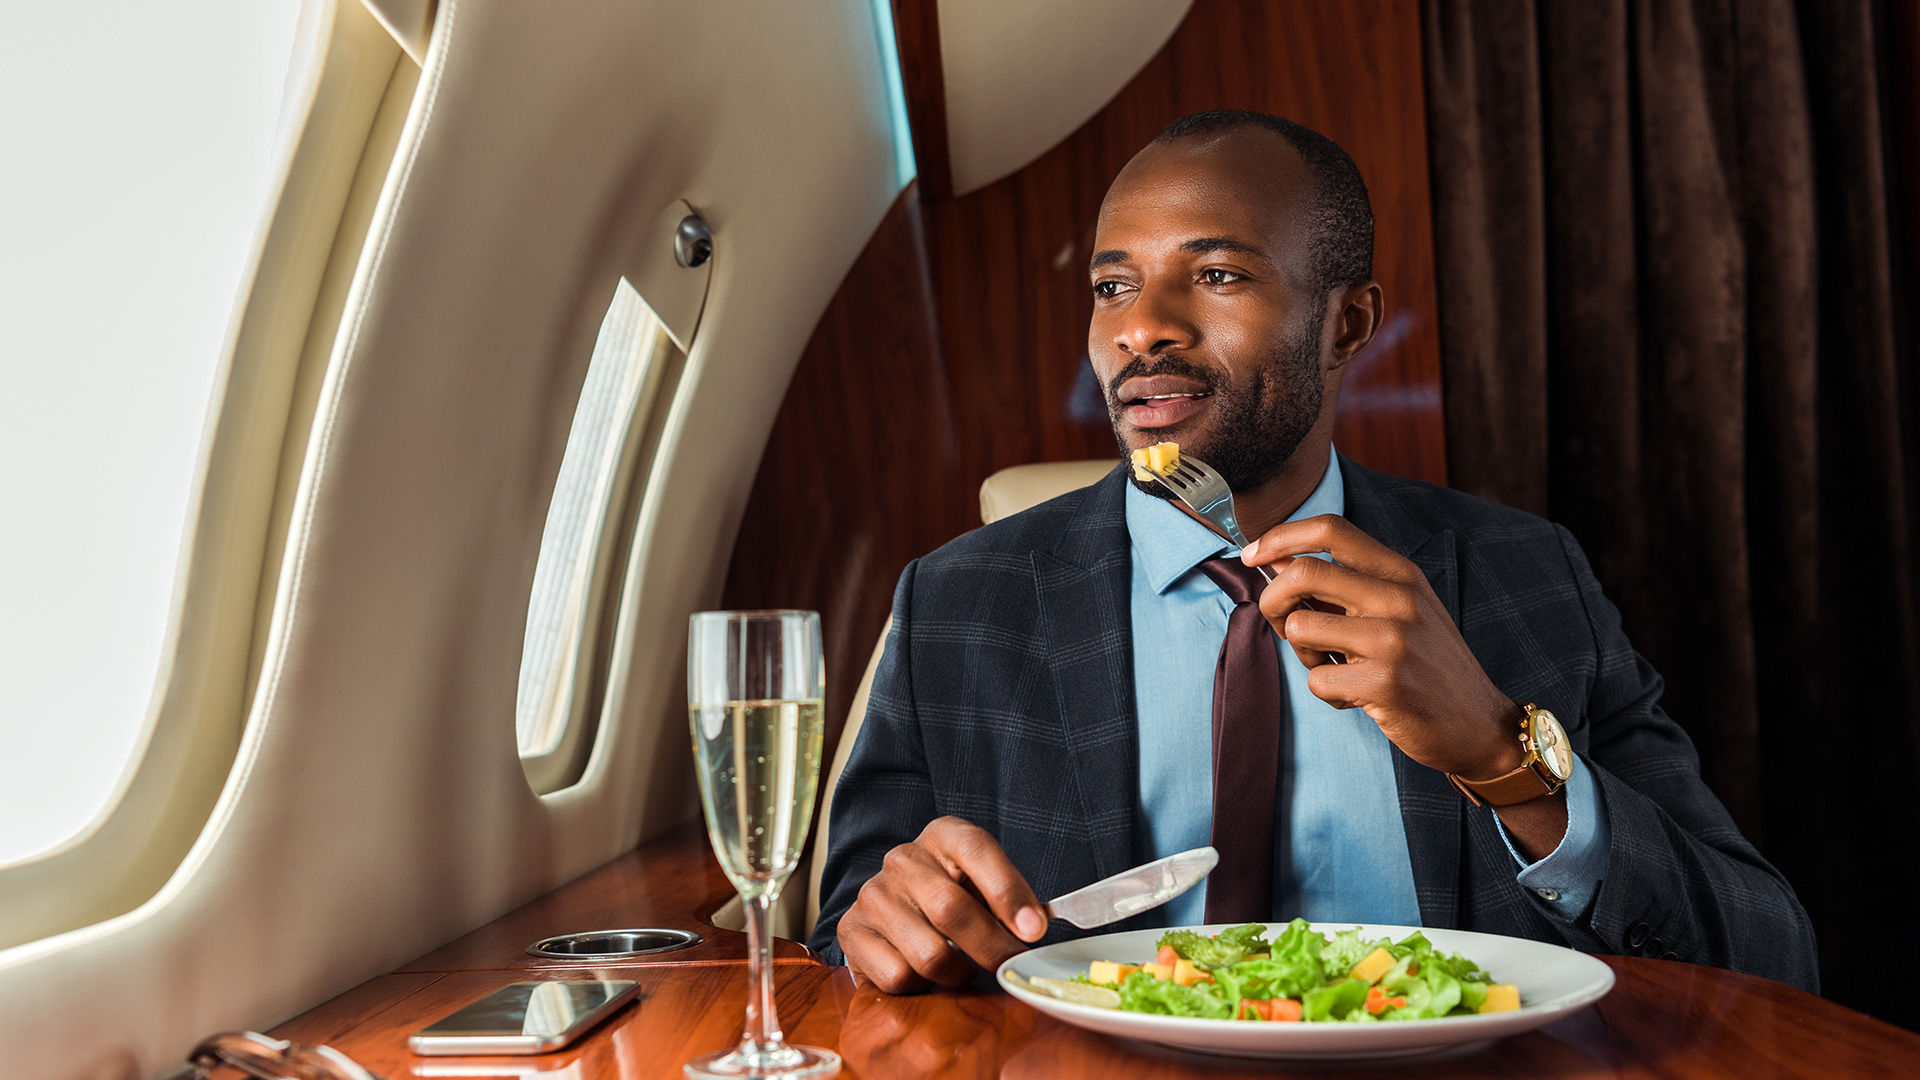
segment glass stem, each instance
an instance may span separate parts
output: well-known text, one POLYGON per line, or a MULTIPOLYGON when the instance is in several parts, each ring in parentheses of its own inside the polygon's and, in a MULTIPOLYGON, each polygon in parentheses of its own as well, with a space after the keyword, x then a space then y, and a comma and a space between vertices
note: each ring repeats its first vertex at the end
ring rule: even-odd
POLYGON ((762 893, 745 901, 749 941, 749 993, 743 1042, 751 1052, 765 1052, 783 1047, 783 1036, 776 1011, 771 956, 771 907, 775 894, 762 893))

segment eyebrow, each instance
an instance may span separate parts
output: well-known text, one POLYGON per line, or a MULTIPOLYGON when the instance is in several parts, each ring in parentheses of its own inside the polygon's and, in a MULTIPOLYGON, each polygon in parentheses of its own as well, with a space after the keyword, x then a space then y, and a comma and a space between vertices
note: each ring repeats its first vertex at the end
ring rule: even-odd
POLYGON ((1248 255, 1262 259, 1269 259, 1267 252, 1259 247, 1228 236, 1198 238, 1187 241, 1181 245, 1181 250, 1189 253, 1200 254, 1218 252, 1228 252, 1248 255))
MULTIPOLYGON (((1242 254, 1269 261, 1271 257, 1261 248, 1230 236, 1215 236, 1191 239, 1181 244, 1180 250, 1192 254, 1203 254, 1221 252, 1242 254)), ((1112 249, 1096 252, 1090 261, 1089 270, 1097 270, 1105 266, 1128 261, 1132 256, 1126 251, 1112 249)))

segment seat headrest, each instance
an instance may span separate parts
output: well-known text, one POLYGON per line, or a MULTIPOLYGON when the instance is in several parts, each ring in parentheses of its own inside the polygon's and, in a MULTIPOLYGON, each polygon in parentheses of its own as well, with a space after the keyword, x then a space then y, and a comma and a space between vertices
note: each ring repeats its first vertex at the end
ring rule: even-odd
POLYGON ((1028 464, 1010 467, 994 473, 983 482, 980 489, 981 516, 984 524, 989 524, 1068 492, 1097 482, 1113 469, 1115 461, 1110 459, 1028 464))

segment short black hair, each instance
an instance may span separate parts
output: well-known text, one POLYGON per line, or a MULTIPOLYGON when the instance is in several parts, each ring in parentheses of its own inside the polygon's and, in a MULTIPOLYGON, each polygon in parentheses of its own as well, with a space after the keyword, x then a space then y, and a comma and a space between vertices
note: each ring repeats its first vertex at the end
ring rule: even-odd
POLYGON ((1364 283, 1372 278, 1374 219, 1366 186, 1359 170, 1345 150, 1330 138, 1292 121, 1267 114, 1241 109, 1216 109, 1187 115, 1172 122, 1152 141, 1157 144, 1246 127, 1264 128, 1283 137, 1302 158, 1318 187, 1312 211, 1311 266, 1317 284, 1327 292, 1343 286, 1364 283))

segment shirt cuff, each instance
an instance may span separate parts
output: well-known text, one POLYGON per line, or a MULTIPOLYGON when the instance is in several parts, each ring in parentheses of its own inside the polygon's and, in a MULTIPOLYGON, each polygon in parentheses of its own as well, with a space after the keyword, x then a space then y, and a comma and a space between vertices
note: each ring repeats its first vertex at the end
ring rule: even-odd
POLYGON ((1501 837, 1518 866, 1517 882, 1553 907, 1571 917, 1585 910, 1606 875, 1610 860, 1610 829, 1599 788, 1583 759, 1575 755, 1571 776, 1565 786, 1568 817, 1566 832, 1558 846, 1548 855, 1530 865, 1515 847, 1497 813, 1493 816, 1501 837))

